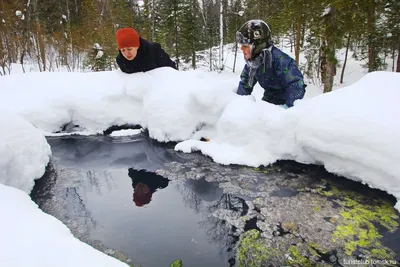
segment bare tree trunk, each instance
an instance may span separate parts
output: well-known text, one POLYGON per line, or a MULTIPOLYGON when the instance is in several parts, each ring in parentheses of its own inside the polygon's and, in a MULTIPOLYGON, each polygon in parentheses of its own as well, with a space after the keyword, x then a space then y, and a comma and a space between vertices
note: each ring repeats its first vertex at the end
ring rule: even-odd
MULTIPOLYGON (((69 1, 67 1, 67 19, 68 21, 66 23, 68 35, 69 42, 68 47, 69 45, 69 50, 71 57, 72 65, 73 71, 74 69, 74 57, 73 50, 74 52, 73 39, 71 25, 70 20, 71 22, 70 13, 70 8, 69 1)), ((68 63, 68 50, 67 48, 66 58, 67 56, 66 60, 68 63)), ((68 42, 68 40, 65 41, 68 42)))
POLYGON ((233 69, 233 73, 235 72, 236 62, 237 56, 238 44, 236 40, 235 42, 235 49, 234 58, 233 69))
POLYGON ((325 15, 326 31, 325 30, 326 46, 325 50, 326 60, 326 70, 324 86, 324 93, 332 91, 334 78, 336 74, 336 70, 335 47, 335 40, 336 18, 336 12, 335 7, 331 6, 329 14, 325 15))
MULTIPOLYGON (((196 42, 193 38, 192 40, 191 46, 192 58, 192 68, 195 69, 196 69, 196 45, 195 47, 196 42)), ((193 17, 196 17, 195 9, 196 3, 199 0, 193 0, 192 3, 191 12, 193 17)))
POLYGON ((38 61, 39 65, 42 64, 42 68, 39 69, 42 71, 46 71, 46 56, 45 45, 44 36, 42 32, 37 9, 38 2, 37 0, 33 2, 33 10, 35 17, 35 25, 34 23, 35 32, 37 40, 37 51, 38 61))
POLYGON ((299 65, 300 46, 301 34, 301 15, 300 13, 297 17, 296 22, 296 30, 295 47, 295 60, 297 65, 299 65))
POLYGON ((36 54, 35 54, 37 62, 39 69, 40 73, 41 72, 43 71, 40 58, 40 54, 39 52, 40 48, 38 43, 39 43, 36 37, 34 39, 33 37, 35 49, 36 50, 36 54))
POLYGON ((153 43, 155 40, 155 19, 154 4, 154 0, 151 0, 151 14, 150 12, 151 16, 151 36, 153 43))
MULTIPOLYGON (((178 24, 177 19, 178 18, 174 17, 175 35, 175 47, 176 61, 177 59, 176 66, 179 71, 179 62, 180 64, 179 56, 180 58, 179 51, 179 40, 178 35, 179 33, 178 28, 178 24)), ((175 6, 174 11, 175 9, 175 13, 178 9, 178 6, 175 6)))
MULTIPOLYGON (((317 57, 318 59, 317 70, 317 79, 320 79, 321 75, 321 51, 320 49, 317 57)), ((320 45, 321 48, 321 39, 319 39, 320 45)))
POLYGON ((293 52, 294 44, 294 39, 293 41, 294 37, 295 30, 294 27, 294 23, 292 26, 293 33, 291 35, 290 33, 289 40, 290 46, 290 50, 291 54, 293 52))
POLYGON ((395 50, 396 52, 394 45, 392 48, 392 72, 396 71, 395 70, 395 50))
POLYGON ((345 57, 342 70, 341 74, 340 83, 342 84, 343 82, 344 74, 347 62, 349 48, 350 46, 351 34, 349 33, 347 40, 346 48, 345 57))
POLYGON ((195 49, 192 49, 192 68, 195 69, 196 69, 196 53, 195 49))
POLYGON ((46 63, 46 51, 45 46, 46 46, 44 38, 44 36, 41 32, 41 29, 39 29, 40 31, 40 35, 38 36, 39 40, 40 53, 40 57, 42 61, 43 69, 43 71, 46 71, 47 64, 46 63))
POLYGON ((223 71, 224 67, 224 66, 223 59, 224 61, 223 54, 223 43, 224 45, 223 39, 224 37, 223 32, 224 34, 223 27, 223 5, 222 0, 220 0, 220 12, 219 17, 220 35, 220 39, 219 56, 219 62, 218 71, 223 71))
POLYGON ((397 65, 396 72, 400 72, 400 45, 399 43, 398 54, 397 61, 397 65))
POLYGON ((0 33, 0 66, 2 69, 2 71, 0 71, 0 75, 6 74, 5 71, 5 57, 6 59, 4 52, 5 51, 3 46, 3 42, 2 39, 3 41, 1 30, 0 33))
POLYGON ((368 42, 368 72, 374 71, 377 70, 376 61, 376 56, 375 39, 374 41, 375 35, 375 5, 374 0, 369 0, 368 12, 367 17, 368 42))
POLYGON ((201 1, 202 4, 201 13, 205 29, 210 32, 209 37, 209 59, 210 71, 212 71, 212 33, 210 28, 208 24, 208 18, 206 17, 207 13, 205 12, 206 8, 206 5, 204 0, 201 1))
POLYGON ((209 41, 210 39, 209 44, 209 57, 210 71, 214 70, 212 68, 213 65, 212 64, 212 57, 213 59, 212 50, 212 38, 210 34, 209 41))

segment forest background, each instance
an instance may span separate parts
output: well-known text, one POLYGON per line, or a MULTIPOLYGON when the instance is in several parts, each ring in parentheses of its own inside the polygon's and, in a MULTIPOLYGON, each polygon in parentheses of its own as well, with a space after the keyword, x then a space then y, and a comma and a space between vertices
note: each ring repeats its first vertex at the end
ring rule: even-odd
POLYGON ((115 57, 118 51, 115 40, 115 32, 122 27, 134 27, 144 39, 160 43, 172 59, 176 61, 180 69, 195 69, 199 67, 199 62, 206 63, 209 70, 221 71, 224 66, 218 63, 218 47, 221 43, 231 44, 230 49, 236 53, 235 32, 249 19, 262 19, 270 25, 275 43, 284 43, 295 55, 298 64, 300 53, 304 54, 307 63, 300 66, 307 77, 321 81, 325 92, 332 90, 333 76, 339 75, 343 77, 347 56, 351 50, 351 55, 364 64, 368 71, 388 70, 400 72, 400 1, 396 0, 203 0, 6 0, 0 0, 0 75, 9 75, 12 64, 35 64, 39 71, 56 71, 60 69, 71 71, 102 71, 116 69, 115 57), (338 66, 337 53, 340 50, 346 51, 346 57, 342 65, 342 74, 335 73, 338 66))

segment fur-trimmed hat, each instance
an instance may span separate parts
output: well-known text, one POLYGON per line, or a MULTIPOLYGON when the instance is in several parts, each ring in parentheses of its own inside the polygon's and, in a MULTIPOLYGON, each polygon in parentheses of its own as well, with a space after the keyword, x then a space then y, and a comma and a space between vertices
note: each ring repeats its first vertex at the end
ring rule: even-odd
POLYGON ((140 42, 138 33, 132 28, 120 28, 116 33, 116 39, 119 50, 120 49, 128 47, 140 47, 140 42))

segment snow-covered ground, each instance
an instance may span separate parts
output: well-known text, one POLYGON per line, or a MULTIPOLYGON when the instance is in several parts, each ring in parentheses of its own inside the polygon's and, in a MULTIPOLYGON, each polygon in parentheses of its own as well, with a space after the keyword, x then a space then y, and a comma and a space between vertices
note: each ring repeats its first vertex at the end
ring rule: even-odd
POLYGON ((41 178, 44 173, 47 164, 51 155, 51 149, 44 136, 41 132, 31 124, 17 115, 4 110, 0 110, 1 139, 0 148, 0 177, 0 183, 17 188, 29 194, 34 186, 34 179, 41 178))
MULTIPOLYGON (((222 164, 242 164, 252 166, 266 165, 281 159, 293 159, 301 162, 323 164, 330 171, 384 190, 400 199, 400 123, 397 117, 400 111, 397 100, 400 96, 400 73, 378 72, 366 75, 353 84, 322 96, 318 87, 309 85, 306 99, 296 102, 294 107, 288 110, 260 101, 262 90, 258 87, 252 96, 239 96, 235 94, 240 72, 232 73, 227 71, 219 74, 200 69, 193 71, 178 72, 170 68, 161 68, 150 72, 127 75, 118 71, 90 73, 38 73, 18 74, 0 77, 0 104, 3 110, 0 114, 1 139, 0 182, 30 192, 34 179, 41 177, 51 152, 43 136, 52 135, 66 124, 78 125, 81 134, 97 134, 115 124, 139 124, 148 129, 150 136, 159 141, 177 141, 176 150, 188 152, 198 150, 222 164), (202 137, 210 138, 209 142, 198 141, 202 137)), ((0 266, 54 266, 56 262, 62 266, 123 266, 120 262, 98 252, 74 239, 68 230, 59 221, 41 212, 25 193, 5 185, 0 185, 0 196, 3 200, 0 209, 2 218, 0 225, 2 240, 0 252, 0 266)), ((237 66, 239 71, 245 64, 242 59, 237 66)), ((395 207, 400 210, 400 200, 395 207)), ((127 134, 137 134, 136 130, 127 134)))

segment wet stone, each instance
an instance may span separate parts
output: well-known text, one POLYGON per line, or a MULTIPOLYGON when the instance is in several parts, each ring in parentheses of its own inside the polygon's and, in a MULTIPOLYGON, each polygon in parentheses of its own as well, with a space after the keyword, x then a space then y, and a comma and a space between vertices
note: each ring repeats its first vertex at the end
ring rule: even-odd
MULTIPOLYGON (((236 194, 253 199, 254 211, 259 213, 257 227, 262 231, 258 242, 273 252, 265 263, 271 266, 282 266, 282 264, 305 266, 318 264, 322 266, 326 264, 333 265, 343 263, 347 260, 356 258, 356 253, 361 253, 362 257, 371 258, 388 257, 392 259, 400 259, 393 251, 383 245, 375 245, 382 241, 379 236, 371 237, 365 250, 352 249, 349 244, 356 242, 363 244, 359 236, 362 230, 354 230, 354 237, 339 238, 342 227, 350 227, 349 222, 344 219, 343 210, 350 209, 356 204, 347 204, 345 199, 358 198, 362 204, 362 199, 368 199, 371 189, 355 182, 355 187, 363 187, 366 192, 360 195, 360 191, 334 189, 345 179, 329 174, 317 166, 314 170, 308 169, 305 173, 299 172, 295 175, 285 175, 281 168, 262 169, 240 168, 236 166, 220 166, 215 173, 203 172, 204 166, 216 164, 200 158, 192 162, 185 163, 185 165, 195 164, 197 168, 192 168, 208 181, 218 181, 225 193, 236 194), (376 251, 383 251, 382 255, 378 255, 376 251), (324 179, 329 177, 329 182, 324 179), (334 252, 333 256, 328 255, 334 252)), ((186 179, 190 177, 191 173, 185 173, 183 178, 179 171, 179 164, 167 164, 165 169, 159 171, 164 175, 173 179, 186 179)), ((393 219, 392 223, 397 228, 399 220, 397 211, 389 209, 388 213, 393 219)), ((240 218, 230 217, 229 222, 239 228, 244 226, 240 222, 240 218)), ((251 261, 242 266, 251 266, 251 261)), ((368 219, 364 218, 365 224, 369 223, 368 219)), ((208 170, 213 169, 207 166, 208 170)))

